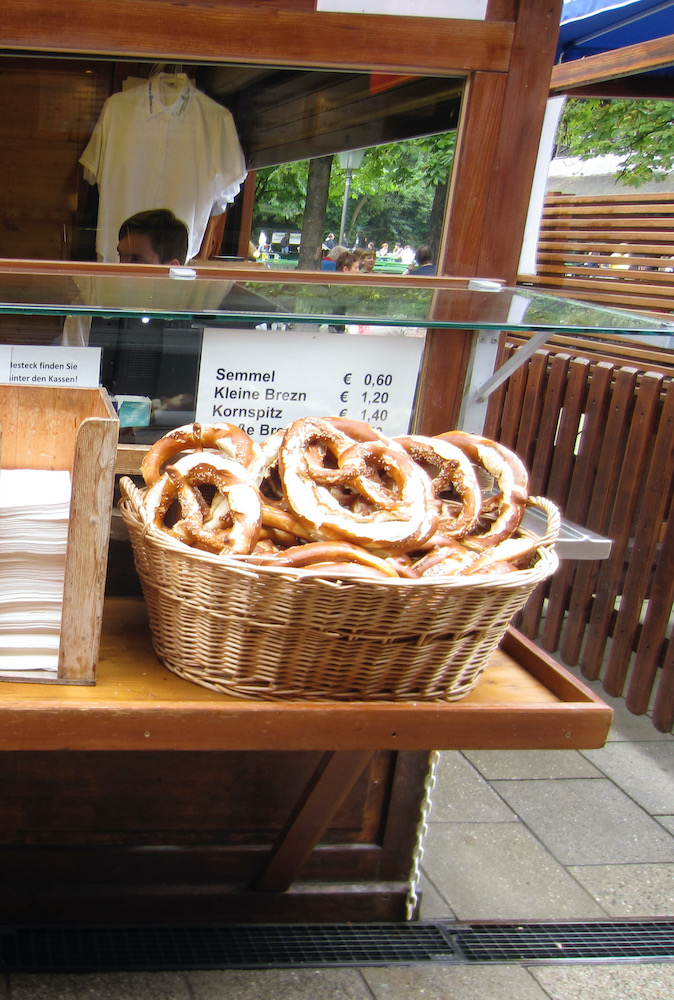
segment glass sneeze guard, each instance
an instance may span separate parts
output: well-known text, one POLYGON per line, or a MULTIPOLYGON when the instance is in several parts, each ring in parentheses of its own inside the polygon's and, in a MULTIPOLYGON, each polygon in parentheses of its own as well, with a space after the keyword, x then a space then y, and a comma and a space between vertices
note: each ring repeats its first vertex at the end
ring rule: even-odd
POLYGON ((514 288, 497 286, 495 290, 471 289, 467 278, 448 287, 446 281, 430 279, 406 287, 403 281, 355 281, 346 283, 241 277, 231 272, 221 277, 199 277, 189 280, 171 278, 166 275, 130 275, 73 268, 72 272, 22 271, 12 269, 0 273, 0 314, 65 316, 78 315, 123 318, 148 317, 167 320, 194 320, 212 325, 253 324, 282 324, 301 330, 303 326, 341 323, 420 328, 543 331, 596 335, 611 334, 645 334, 674 337, 674 317, 645 315, 551 295, 521 287, 514 288))

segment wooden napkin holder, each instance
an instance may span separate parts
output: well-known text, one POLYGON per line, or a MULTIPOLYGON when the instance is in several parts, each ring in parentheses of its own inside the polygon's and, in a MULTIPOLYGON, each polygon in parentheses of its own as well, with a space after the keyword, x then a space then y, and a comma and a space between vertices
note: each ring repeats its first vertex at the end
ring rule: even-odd
POLYGON ((13 676, 11 680, 80 685, 95 685, 105 585, 119 423, 107 392, 100 388, 53 388, 0 384, 0 468, 8 469, 69 470, 72 486, 66 554, 63 602, 57 673, 32 671, 25 678, 13 676))

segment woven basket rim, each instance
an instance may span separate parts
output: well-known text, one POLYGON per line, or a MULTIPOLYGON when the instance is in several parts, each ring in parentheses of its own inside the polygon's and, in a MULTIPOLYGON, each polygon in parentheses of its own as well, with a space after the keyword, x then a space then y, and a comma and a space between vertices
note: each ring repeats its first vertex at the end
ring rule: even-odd
POLYGON ((185 545, 147 524, 139 513, 144 493, 127 477, 123 477, 120 482, 122 497, 118 505, 124 521, 139 531, 145 544, 157 547, 168 557, 188 559, 212 567, 214 571, 220 570, 254 579, 284 579, 293 583, 316 583, 341 590, 345 588, 366 589, 371 592, 372 588, 425 590, 429 591, 495 588, 506 590, 516 589, 540 582, 553 574, 559 561, 553 546, 559 533, 560 519, 559 510, 553 502, 544 497, 529 497, 528 506, 541 508, 547 517, 547 527, 543 537, 521 528, 521 534, 531 538, 539 538, 534 566, 509 574, 477 574, 469 577, 460 575, 425 579, 360 577, 332 578, 317 570, 245 562, 245 557, 241 559, 195 549, 185 545))

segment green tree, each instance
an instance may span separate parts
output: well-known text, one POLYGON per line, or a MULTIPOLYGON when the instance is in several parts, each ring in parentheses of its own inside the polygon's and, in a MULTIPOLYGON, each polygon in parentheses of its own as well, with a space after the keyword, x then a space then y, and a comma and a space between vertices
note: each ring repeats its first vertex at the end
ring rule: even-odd
MULTIPOLYGON (((455 132, 378 146, 367 150, 361 167, 352 173, 347 219, 347 241, 353 244, 358 237, 380 242, 397 240, 415 245, 429 241, 435 228, 432 224, 434 197, 438 185, 446 185, 451 170, 455 141, 455 132)), ((299 228, 302 223, 309 173, 309 161, 301 161, 258 170, 253 230, 285 227, 299 228)), ((324 230, 338 232, 347 176, 335 156, 331 168, 324 230)))
POLYGON ((624 157, 619 176, 623 183, 636 187, 649 180, 663 180, 674 168, 674 101, 637 100, 582 99, 567 100, 559 125, 555 156, 579 156, 582 160, 611 153, 624 157))

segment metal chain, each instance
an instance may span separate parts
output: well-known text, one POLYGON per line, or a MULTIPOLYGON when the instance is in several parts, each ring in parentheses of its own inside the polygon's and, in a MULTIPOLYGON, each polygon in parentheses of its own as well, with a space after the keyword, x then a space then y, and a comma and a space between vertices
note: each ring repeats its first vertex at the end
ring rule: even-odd
POLYGON ((431 752, 429 759, 429 768, 424 781, 424 794, 421 804, 419 821, 417 827, 415 845, 413 851, 413 862, 409 880, 409 887, 406 899, 406 920, 411 921, 415 915, 419 901, 418 890, 421 878, 421 866, 424 856, 424 849, 425 839, 428 833, 428 820, 432 806, 432 797, 437 781, 437 770, 440 757, 440 752, 436 750, 431 752))

